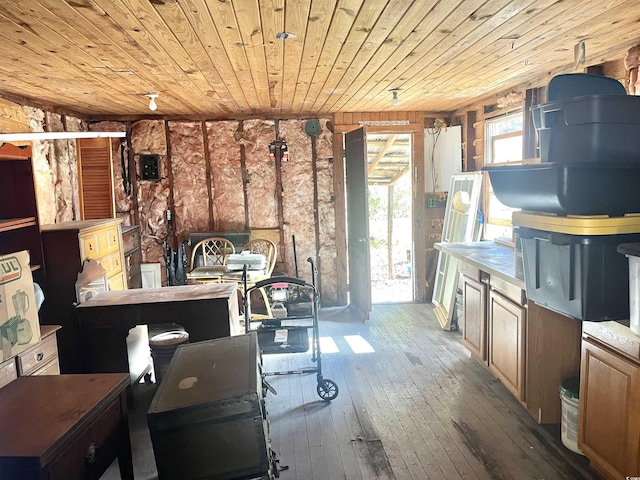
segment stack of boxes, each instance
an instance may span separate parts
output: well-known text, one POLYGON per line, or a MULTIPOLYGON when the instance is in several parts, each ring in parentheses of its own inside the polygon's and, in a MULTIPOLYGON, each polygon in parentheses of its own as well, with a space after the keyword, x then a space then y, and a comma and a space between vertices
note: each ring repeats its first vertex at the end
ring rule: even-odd
POLYGON ((489 173, 495 194, 506 205, 525 210, 513 214, 514 231, 522 251, 527 298, 545 307, 580 320, 601 321, 629 318, 629 279, 627 258, 616 251, 619 244, 640 242, 640 101, 640 97, 627 96, 624 87, 615 80, 604 77, 582 74, 556 76, 550 83, 548 90, 549 103, 531 108, 540 144, 541 163, 528 165, 484 167, 489 173))

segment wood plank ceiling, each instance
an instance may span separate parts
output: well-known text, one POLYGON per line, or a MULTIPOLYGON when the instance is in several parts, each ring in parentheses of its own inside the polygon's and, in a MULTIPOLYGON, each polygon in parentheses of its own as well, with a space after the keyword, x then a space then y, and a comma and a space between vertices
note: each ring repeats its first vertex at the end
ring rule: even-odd
POLYGON ((3 54, 0 58, 0 94, 11 101, 28 99, 37 106, 53 106, 94 118, 143 116, 224 118, 256 116, 320 116, 335 112, 368 111, 402 111, 448 112, 463 107, 476 99, 558 72, 575 71, 574 46, 583 39, 586 44, 586 66, 622 58, 627 49, 639 41, 640 2, 633 0, 296 0, 3 0, 0 4, 0 38, 3 54), (146 93, 159 93, 157 112, 149 112, 146 93), (392 105, 390 89, 399 89, 399 105, 392 105))

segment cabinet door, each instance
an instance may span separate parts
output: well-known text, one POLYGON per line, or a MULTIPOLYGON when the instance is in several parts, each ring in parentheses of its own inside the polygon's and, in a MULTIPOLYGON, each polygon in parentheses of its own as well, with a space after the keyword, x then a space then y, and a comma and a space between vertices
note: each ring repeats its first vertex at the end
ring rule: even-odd
POLYGON ((608 478, 622 479, 626 477, 640 475, 640 367, 620 356, 616 355, 588 340, 582 340, 582 351, 581 385, 579 403, 579 448, 587 455, 592 465, 608 478))
POLYGON ((489 357, 488 362, 490 370, 496 375, 510 392, 521 401, 525 400, 524 377, 525 334, 526 312, 524 307, 516 304, 492 289, 490 293, 489 318, 489 357))
POLYGON ((463 338, 463 343, 475 357, 483 362, 487 361, 486 332, 487 325, 486 318, 486 298, 487 288, 486 284, 475 280, 465 275, 463 278, 463 307, 464 315, 463 338))

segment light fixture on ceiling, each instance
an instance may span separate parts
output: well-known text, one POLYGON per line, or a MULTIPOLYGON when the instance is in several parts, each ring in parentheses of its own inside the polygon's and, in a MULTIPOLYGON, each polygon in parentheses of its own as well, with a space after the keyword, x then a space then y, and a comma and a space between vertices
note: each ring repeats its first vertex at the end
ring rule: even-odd
POLYGON ((276 38, 279 39, 283 39, 293 38, 291 39, 297 38, 297 35, 293 33, 284 31, 283 32, 279 32, 276 34, 276 38))
POLYGON ((388 90, 392 93, 392 98, 391 102, 394 106, 398 105, 399 101, 398 96, 398 92, 401 90, 398 88, 388 90))
POLYGON ((155 100, 158 96, 159 98, 159 94, 145 94, 145 96, 149 98, 149 109, 153 111, 157 110, 157 104, 155 100))

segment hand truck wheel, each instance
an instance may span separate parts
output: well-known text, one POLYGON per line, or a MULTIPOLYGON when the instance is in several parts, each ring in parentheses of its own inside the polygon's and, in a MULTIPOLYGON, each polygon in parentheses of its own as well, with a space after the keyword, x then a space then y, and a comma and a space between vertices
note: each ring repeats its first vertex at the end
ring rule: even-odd
POLYGON ((339 390, 337 384, 333 381, 329 379, 323 379, 322 382, 317 385, 317 392, 321 399, 326 401, 330 401, 334 399, 338 396, 339 390))

